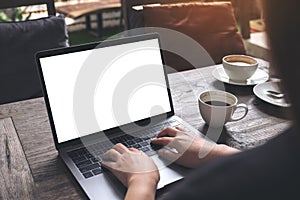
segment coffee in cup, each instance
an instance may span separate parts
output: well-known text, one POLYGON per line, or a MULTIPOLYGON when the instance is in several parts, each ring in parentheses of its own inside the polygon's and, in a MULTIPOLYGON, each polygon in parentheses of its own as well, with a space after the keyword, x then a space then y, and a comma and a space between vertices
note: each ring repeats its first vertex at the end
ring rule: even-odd
POLYGON ((220 127, 224 125, 225 123, 233 121, 237 121, 242 119, 246 116, 248 112, 248 108, 247 105, 243 104, 238 104, 238 102, 237 97, 230 93, 222 91, 214 90, 210 91, 206 91, 200 94, 198 101, 200 113, 203 119, 209 126, 216 127, 220 127), (245 111, 242 116, 235 118, 234 119, 233 115, 237 108, 241 108, 245 111))
POLYGON ((249 56, 243 55, 230 55, 223 57, 222 62, 224 70, 227 75, 231 80, 240 82, 244 82, 254 74, 258 67, 258 61, 254 58, 249 56))

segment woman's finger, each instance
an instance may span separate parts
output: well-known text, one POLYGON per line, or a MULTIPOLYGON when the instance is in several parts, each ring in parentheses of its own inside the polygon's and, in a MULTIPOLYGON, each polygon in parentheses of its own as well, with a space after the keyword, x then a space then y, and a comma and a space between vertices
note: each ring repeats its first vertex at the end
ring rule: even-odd
POLYGON ((115 169, 115 167, 116 163, 114 162, 106 161, 102 161, 101 163, 101 167, 103 167, 111 171, 115 169))
POLYGON ((103 159, 106 161, 116 161, 121 155, 118 151, 114 149, 112 149, 108 150, 105 154, 104 152, 103 159))
POLYGON ((180 131, 184 131, 182 132, 186 131, 186 130, 179 126, 176 126, 175 128, 180 131))
POLYGON ((128 152, 128 148, 122 144, 121 143, 117 143, 117 144, 113 146, 113 150, 114 149, 120 153, 122 154, 126 152, 127 150, 128 152))
POLYGON ((135 148, 128 148, 129 151, 135 152, 139 152, 141 151, 135 148))
POLYGON ((178 130, 172 127, 168 127, 164 129, 159 133, 158 133, 157 137, 162 137, 166 136, 175 137, 178 131, 178 130))

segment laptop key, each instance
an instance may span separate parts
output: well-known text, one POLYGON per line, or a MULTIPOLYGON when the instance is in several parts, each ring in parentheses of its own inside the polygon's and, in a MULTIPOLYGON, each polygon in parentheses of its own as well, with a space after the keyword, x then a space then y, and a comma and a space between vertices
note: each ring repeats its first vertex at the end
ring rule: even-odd
POLYGON ((94 175, 97 175, 102 173, 102 169, 101 168, 97 168, 93 170, 92 171, 94 175))
POLYGON ((78 169, 83 173, 84 173, 88 171, 92 170, 96 168, 99 168, 100 166, 101 165, 97 163, 93 163, 95 164, 89 165, 78 169))
POLYGON ((76 153, 79 155, 77 156, 83 156, 89 153, 86 151, 80 151, 76 153))
POLYGON ((91 154, 84 155, 88 158, 93 158, 95 157, 91 154))
POLYGON ((151 149, 147 147, 143 147, 142 149, 141 147, 141 151, 146 152, 150 150, 151 149))
POLYGON ((87 173, 83 173, 83 175, 85 178, 89 178, 93 176, 94 175, 90 172, 85 172, 87 173))
POLYGON ((129 144, 125 142, 122 142, 123 145, 127 147, 129 147, 129 144))
POLYGON ((155 151, 160 149, 163 148, 163 145, 154 144, 150 143, 152 144, 150 145, 153 150, 155 150, 155 151))
POLYGON ((88 165, 92 164, 93 163, 89 160, 85 160, 85 161, 77 163, 75 163, 78 168, 81 168, 88 165))
POLYGON ((138 149, 142 147, 142 146, 138 144, 134 144, 133 146, 132 144, 132 147, 138 149))
POLYGON ((136 143, 132 140, 130 140, 126 142, 128 145, 132 145, 136 143))
POLYGON ((76 164, 78 164, 79 163, 87 160, 83 155, 82 157, 72 158, 73 162, 76 164))
POLYGON ((114 144, 118 143, 117 142, 117 140, 118 139, 115 138, 111 139, 111 142, 114 144))
POLYGON ((145 141, 143 141, 139 143, 140 145, 144 147, 148 145, 149 144, 145 141))
POLYGON ((94 157, 90 159, 92 160, 91 161, 94 163, 99 162, 99 159, 94 157))
POLYGON ((97 155, 101 155, 107 151, 103 149, 101 150, 99 150, 94 153, 97 155))
POLYGON ((137 143, 141 142, 143 140, 140 138, 136 138, 133 140, 137 143))
POLYGON ((149 140, 150 139, 156 137, 158 135, 156 133, 152 133, 148 135, 149 140))

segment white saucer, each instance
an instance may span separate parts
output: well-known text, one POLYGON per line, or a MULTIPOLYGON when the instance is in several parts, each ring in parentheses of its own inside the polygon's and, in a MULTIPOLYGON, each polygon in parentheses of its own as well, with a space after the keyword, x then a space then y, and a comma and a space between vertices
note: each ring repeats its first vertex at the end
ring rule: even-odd
POLYGON ((279 98, 273 97, 269 95, 268 95, 266 91, 269 90, 280 92, 280 90, 278 86, 279 81, 275 82, 267 82, 256 85, 253 89, 254 94, 259 98, 264 101, 277 106, 284 107, 290 107, 290 104, 286 102, 287 101, 283 98, 279 98))
POLYGON ((257 69, 253 76, 246 80, 247 81, 240 82, 234 81, 229 79, 223 68, 223 66, 218 66, 217 68, 213 70, 212 75, 218 80, 222 82, 234 85, 245 86, 257 85, 257 84, 266 82, 269 78, 269 74, 261 69, 257 69))

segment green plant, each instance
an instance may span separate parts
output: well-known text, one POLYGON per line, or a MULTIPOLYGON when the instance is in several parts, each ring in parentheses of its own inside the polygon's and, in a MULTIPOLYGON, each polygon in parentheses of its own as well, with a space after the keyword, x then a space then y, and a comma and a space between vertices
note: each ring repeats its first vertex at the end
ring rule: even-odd
POLYGON ((8 22, 12 21, 16 22, 17 21, 22 21, 27 20, 31 17, 31 13, 30 13, 25 17, 24 18, 24 13, 26 13, 27 7, 23 8, 19 7, 19 8, 8 9, 0 10, 0 21, 8 22))

